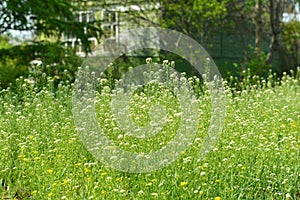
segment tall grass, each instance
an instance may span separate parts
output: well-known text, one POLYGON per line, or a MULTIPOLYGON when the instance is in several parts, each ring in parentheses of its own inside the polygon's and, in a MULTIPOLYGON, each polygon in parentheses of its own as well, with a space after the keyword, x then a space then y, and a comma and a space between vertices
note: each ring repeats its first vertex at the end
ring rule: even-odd
MULTIPOLYGON (((39 89, 27 79, 21 78, 17 79, 17 88, 13 90, 9 88, 1 91, 0 104, 0 151, 0 198, 21 199, 217 199, 300 199, 300 75, 289 76, 285 73, 280 81, 270 73, 269 78, 265 80, 247 75, 244 82, 239 83, 241 90, 236 90, 230 87, 230 80, 225 84, 227 96, 226 121, 221 135, 215 148, 202 161, 199 157, 203 137, 208 129, 211 109, 209 93, 205 92, 199 96, 199 110, 201 120, 199 124, 199 130, 194 142, 188 151, 182 152, 182 156, 171 165, 155 172, 144 174, 133 174, 117 171, 104 165, 93 157, 84 147, 76 130, 72 115, 72 84, 61 84, 54 90, 53 79, 45 77, 44 87, 39 89)), ((138 141, 118 130, 117 125, 111 117, 109 105, 111 89, 107 86, 102 88, 101 95, 97 95, 97 114, 100 124, 105 127, 108 134, 121 147, 127 150, 137 151, 148 149, 147 142, 138 141)), ((142 124, 147 122, 149 117, 140 105, 150 103, 141 93, 131 100, 133 116, 137 122, 142 124)), ((158 134, 154 140, 158 144, 153 148, 158 148, 168 142, 173 135, 162 136, 158 134)), ((167 106, 176 113, 178 108, 176 100, 171 100, 167 106)), ((153 97, 157 102, 166 102, 160 93, 153 97)), ((176 130, 176 124, 169 127, 176 130)), ((193 80, 196 84, 200 80, 193 80)), ((174 98, 167 95, 166 98, 174 98)), ((196 90, 200 91, 197 85, 196 90)))

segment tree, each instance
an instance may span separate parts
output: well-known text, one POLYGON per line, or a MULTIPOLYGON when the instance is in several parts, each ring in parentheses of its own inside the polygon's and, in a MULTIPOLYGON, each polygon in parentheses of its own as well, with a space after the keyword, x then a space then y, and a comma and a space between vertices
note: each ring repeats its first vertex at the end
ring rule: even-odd
POLYGON ((268 56, 267 57, 266 64, 271 64, 274 56, 274 54, 276 51, 280 51, 284 46, 282 40, 282 33, 283 27, 282 22, 284 7, 284 0, 269 0, 269 11, 270 19, 271 35, 272 33, 271 39, 268 56))
POLYGON ((256 57, 259 58, 259 56, 262 50, 263 33, 264 21, 264 17, 263 19, 264 14, 264 10, 263 5, 265 4, 264 0, 255 0, 255 16, 254 18, 256 30, 255 31, 255 41, 256 53, 256 57))
POLYGON ((93 36, 99 39, 102 34, 101 25, 100 21, 81 22, 77 20, 77 15, 80 10, 85 8, 85 0, 79 0, 74 1, 66 0, 6 0, 0 2, 0 72, 0 87, 6 87, 19 76, 27 76, 31 68, 30 61, 40 59, 43 63, 41 69, 41 73, 45 73, 49 76, 55 77, 57 83, 62 80, 67 78, 68 80, 73 81, 77 67, 81 64, 80 59, 75 55, 75 51, 69 49, 63 48, 61 40, 62 36, 75 38, 80 41, 86 53, 90 52, 90 43, 88 38, 93 36), (19 45, 13 44, 7 45, 7 37, 4 36, 12 30, 21 31, 30 31, 38 38, 47 38, 46 40, 37 40, 27 41, 19 45), (68 71, 68 77, 62 77, 66 75, 65 71, 68 71), (52 39, 49 42, 48 38, 52 39))
MULTIPOLYGON (((282 34, 284 43, 287 50, 287 54, 288 54, 286 61, 287 65, 291 67, 295 72, 300 64, 300 21, 296 18, 300 15, 299 11, 299 7, 297 8, 295 7, 295 3, 293 7, 292 5, 289 11, 290 17, 290 21, 286 22, 284 25, 283 33, 282 34)), ((300 1, 295 1, 298 2, 298 7, 300 2, 300 1)))
POLYGON ((92 21, 88 23, 80 22, 76 21, 76 12, 80 10, 79 4, 81 0, 74 1, 66 0, 8 0, 0 2, 0 36, 10 30, 27 31, 31 31, 38 35, 43 34, 47 36, 57 37, 58 42, 63 33, 66 36, 72 36, 80 39, 86 51, 90 51, 90 47, 88 39, 92 34, 98 38, 102 34, 99 21, 92 21), (85 30, 90 31, 86 34, 85 30))
MULTIPOLYGON (((159 26, 179 31, 197 40, 207 40, 212 33, 213 35, 213 30, 217 30, 221 24, 222 20, 226 14, 226 9, 225 5, 228 0, 223 1, 213 0, 187 0, 183 1, 173 0, 151 0, 144 3, 139 3, 140 7, 139 12, 128 11, 129 15, 133 17, 130 18, 141 25, 146 24, 153 26, 159 26), (152 14, 155 13, 155 16, 152 14)), ((123 5, 131 5, 134 1, 128 0, 123 1, 123 5)))

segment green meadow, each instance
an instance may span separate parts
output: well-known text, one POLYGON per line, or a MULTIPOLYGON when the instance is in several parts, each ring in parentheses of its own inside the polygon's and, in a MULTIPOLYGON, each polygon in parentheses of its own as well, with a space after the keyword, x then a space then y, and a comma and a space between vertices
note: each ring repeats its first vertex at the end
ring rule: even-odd
MULTIPOLYGON (((209 199, 213 200, 262 199, 300 199, 300 74, 285 74, 280 79, 271 73, 265 79, 255 76, 250 76, 247 72, 243 81, 238 82, 232 77, 224 82, 226 97, 226 114, 224 126, 215 146, 203 159, 200 155, 204 137, 208 130, 211 114, 210 91, 200 90, 200 81, 195 77, 189 79, 198 99, 200 121, 194 141, 187 151, 182 151, 180 157, 174 163, 159 170, 147 173, 132 173, 122 172, 105 165, 95 158, 84 146, 75 125, 72 112, 72 100, 73 84, 63 82, 54 87, 54 79, 42 76, 42 86, 36 84, 30 79, 18 78, 15 86, 0 91, 0 199, 100 199, 167 199, 209 199)), ((104 129, 105 133, 122 149, 135 152, 149 152, 165 145, 172 139, 180 121, 180 107, 175 97, 165 88, 154 87, 136 92, 130 101, 130 114, 137 124, 146 125, 152 119, 147 113, 154 102, 164 106, 169 120, 162 130, 165 134, 157 134, 147 142, 140 140, 121 130, 112 115, 110 105, 112 89, 105 79, 102 79, 103 86, 95 98, 95 105, 98 122, 104 129)))

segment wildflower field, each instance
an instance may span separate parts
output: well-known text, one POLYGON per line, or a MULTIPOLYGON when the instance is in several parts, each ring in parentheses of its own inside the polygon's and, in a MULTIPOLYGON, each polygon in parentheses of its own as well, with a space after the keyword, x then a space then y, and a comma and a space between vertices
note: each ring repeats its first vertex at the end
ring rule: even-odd
MULTIPOLYGON (((209 92, 200 92, 197 78, 191 79, 194 84, 194 90, 198 93, 200 120, 197 134, 191 147, 186 151, 181 152, 181 157, 172 164, 162 169, 148 173, 131 173, 121 172, 103 164, 93 157, 81 142, 79 134, 76 130, 72 113, 72 84, 62 83, 54 87, 53 79, 42 76, 43 87, 38 87, 28 79, 18 78, 15 88, 3 89, 0 94, 0 199, 138 199, 211 199, 215 200, 242 199, 300 199, 300 74, 285 75, 279 80, 274 74, 270 73, 266 80, 250 75, 238 83, 233 77, 224 82, 226 90, 226 115, 224 127, 215 147, 205 158, 201 159, 199 155, 203 138, 208 129, 211 109, 209 92)), ((96 107, 99 124, 104 127, 107 133, 120 147, 130 151, 149 151, 165 145, 173 136, 173 130, 177 128, 175 121, 181 117, 175 113, 180 112, 176 99, 166 92, 150 97, 158 102, 162 102, 169 114, 175 116, 168 126, 164 131, 168 134, 154 136, 151 147, 148 142, 138 141, 118 128, 111 115, 109 104, 111 89, 107 86, 103 86, 101 94, 96 96, 96 107)), ((141 92, 134 96, 131 102, 132 114, 137 123, 145 124, 150 121, 146 112, 149 99, 141 92)))

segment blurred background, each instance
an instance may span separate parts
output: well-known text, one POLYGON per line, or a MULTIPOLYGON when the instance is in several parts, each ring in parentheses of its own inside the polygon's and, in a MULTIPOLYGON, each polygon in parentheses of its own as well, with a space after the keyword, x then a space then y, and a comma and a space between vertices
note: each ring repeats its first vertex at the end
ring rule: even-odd
MULTIPOLYGON (((56 85, 63 80, 74 81, 75 73, 85 57, 95 55, 95 46, 102 55, 117 48, 120 41, 119 32, 133 28, 157 26, 176 30, 189 36, 201 44, 211 55, 225 79, 233 75, 243 80, 243 72, 249 70, 254 75, 265 77, 271 70, 280 76, 285 72, 296 71, 300 61, 300 27, 299 0, 146 0, 113 0, 109 1, 81 0, 5 0, 0 2, 0 88, 6 88, 13 84, 17 77, 35 77, 44 75, 53 77, 56 85)), ((120 58, 114 68, 109 70, 109 76, 118 77, 129 67, 145 63, 147 55, 142 52, 137 52, 131 55, 120 58)), ((175 60, 177 69, 191 75, 195 71, 191 65, 182 58, 167 52, 157 52, 149 55, 156 61, 160 62, 165 59, 175 60)))

